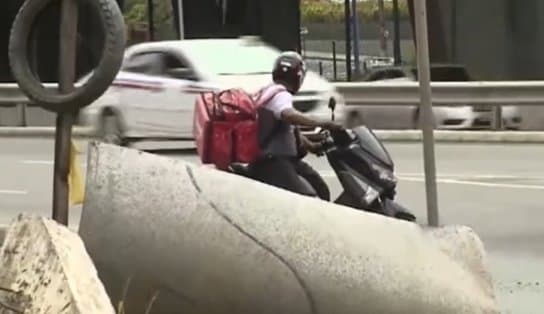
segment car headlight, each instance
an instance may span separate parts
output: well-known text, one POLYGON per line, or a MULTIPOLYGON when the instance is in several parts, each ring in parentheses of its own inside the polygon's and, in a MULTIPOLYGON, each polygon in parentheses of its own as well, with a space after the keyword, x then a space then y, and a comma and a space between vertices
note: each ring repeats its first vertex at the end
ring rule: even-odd
POLYGON ((393 173, 387 169, 384 168, 375 164, 373 164, 372 167, 373 170, 377 172, 380 180, 395 184, 397 181, 397 179, 393 173))

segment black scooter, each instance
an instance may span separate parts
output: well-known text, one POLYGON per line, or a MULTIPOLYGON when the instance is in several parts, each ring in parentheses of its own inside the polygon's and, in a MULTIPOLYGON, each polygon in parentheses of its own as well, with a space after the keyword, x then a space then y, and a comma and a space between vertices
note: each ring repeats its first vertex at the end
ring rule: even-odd
MULTIPOLYGON (((355 128, 338 131, 317 130, 314 134, 307 135, 312 140, 319 138, 322 142, 322 149, 342 186, 344 190, 334 203, 399 219, 415 222, 416 217, 395 201, 397 180, 394 174, 394 164, 388 152, 372 131, 365 126, 360 126, 355 128)), ((240 164, 231 164, 229 171, 236 174, 249 177, 247 166, 240 164)), ((332 118, 334 121, 334 111, 336 104, 332 98, 328 105, 332 112, 332 118)), ((301 178, 306 183, 311 186, 307 181, 301 178)))

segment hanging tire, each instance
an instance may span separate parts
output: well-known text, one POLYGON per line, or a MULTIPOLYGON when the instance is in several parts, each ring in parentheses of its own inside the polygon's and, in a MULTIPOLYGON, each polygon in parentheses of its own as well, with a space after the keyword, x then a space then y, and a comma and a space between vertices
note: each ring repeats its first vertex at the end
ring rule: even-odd
POLYGON ((13 76, 29 99, 43 107, 54 112, 75 111, 90 104, 106 91, 115 78, 121 66, 126 42, 124 21, 122 13, 116 2, 112 0, 79 0, 78 4, 84 2, 90 5, 90 9, 98 13, 105 36, 105 40, 101 57, 97 67, 93 71, 92 76, 81 86, 66 94, 61 94, 54 90, 46 90, 32 71, 28 57, 29 40, 32 29, 38 15, 52 0, 26 0, 20 9, 13 24, 9 41, 9 58, 13 76))

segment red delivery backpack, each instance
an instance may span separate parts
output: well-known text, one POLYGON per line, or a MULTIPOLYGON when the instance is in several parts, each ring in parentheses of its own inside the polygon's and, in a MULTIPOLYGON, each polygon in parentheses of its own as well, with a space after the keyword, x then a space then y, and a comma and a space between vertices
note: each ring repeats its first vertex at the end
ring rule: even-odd
POLYGON ((234 162, 249 163, 254 162, 260 155, 261 151, 258 139, 258 108, 268 102, 278 93, 287 89, 280 85, 270 85, 260 90, 257 94, 252 95, 239 88, 235 88, 218 91, 203 92, 196 100, 193 121, 193 135, 195 139, 198 154, 202 163, 213 164, 219 169, 226 170, 230 164, 234 162))

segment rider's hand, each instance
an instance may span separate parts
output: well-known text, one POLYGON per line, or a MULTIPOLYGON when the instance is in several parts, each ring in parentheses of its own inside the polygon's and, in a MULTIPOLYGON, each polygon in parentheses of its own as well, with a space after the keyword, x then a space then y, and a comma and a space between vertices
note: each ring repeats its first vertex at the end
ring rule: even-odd
POLYGON ((314 154, 319 156, 323 155, 322 144, 320 143, 312 143, 307 146, 307 150, 314 154))
POLYGON ((327 122, 322 123, 321 127, 328 130, 335 131, 340 131, 344 129, 344 128, 342 125, 335 123, 331 121, 327 121, 327 122))

